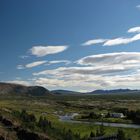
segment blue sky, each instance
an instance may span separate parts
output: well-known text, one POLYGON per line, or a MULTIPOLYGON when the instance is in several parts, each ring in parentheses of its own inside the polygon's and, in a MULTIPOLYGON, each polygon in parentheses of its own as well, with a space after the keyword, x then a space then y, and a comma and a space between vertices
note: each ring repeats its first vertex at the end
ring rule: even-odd
POLYGON ((139 0, 85 0, 11 0, 1 0, 0 3, 0 78, 1 81, 18 83, 30 85, 41 85, 49 89, 65 89, 81 91, 89 91, 97 89, 131 88, 139 88, 140 80, 140 4, 139 0))

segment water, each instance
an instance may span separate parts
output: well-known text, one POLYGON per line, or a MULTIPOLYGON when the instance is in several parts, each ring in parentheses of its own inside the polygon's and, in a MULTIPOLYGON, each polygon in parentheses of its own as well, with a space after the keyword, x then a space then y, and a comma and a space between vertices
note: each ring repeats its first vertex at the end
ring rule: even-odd
POLYGON ((59 120, 63 122, 76 123, 90 124, 99 125, 108 126, 115 127, 130 128, 140 128, 140 125, 134 124, 129 124, 117 123, 103 122, 95 122, 83 121, 79 121, 73 120, 76 115, 77 117, 78 113, 74 113, 70 115, 59 116, 59 120))

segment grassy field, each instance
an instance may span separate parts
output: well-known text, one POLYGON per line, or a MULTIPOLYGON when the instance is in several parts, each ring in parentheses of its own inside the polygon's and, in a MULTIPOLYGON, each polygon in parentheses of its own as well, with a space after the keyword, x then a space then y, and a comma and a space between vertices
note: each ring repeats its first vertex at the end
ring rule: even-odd
MULTIPOLYGON (((12 110, 20 110, 25 109, 30 113, 34 113, 38 120, 41 115, 46 115, 47 119, 51 121, 54 127, 55 127, 62 130, 65 129, 67 130, 70 129, 75 133, 79 133, 81 137, 83 137, 90 134, 91 131, 95 132, 99 126, 91 124, 80 124, 72 123, 60 122, 58 118, 58 114, 72 113, 77 112, 75 113, 85 114, 89 112, 95 111, 98 112, 104 112, 112 110, 114 108, 127 108, 130 110, 135 110, 140 109, 140 94, 136 94, 134 95, 130 94, 127 94, 123 95, 57 95, 53 95, 46 97, 41 97, 11 96, 1 96, 0 99, 0 109, 5 111, 12 110)), ((139 129, 122 128, 128 137, 133 139, 131 140, 140 140, 140 129, 139 129)), ((112 127, 105 127, 105 131, 106 135, 108 135, 113 134, 117 132, 118 128, 112 127)))

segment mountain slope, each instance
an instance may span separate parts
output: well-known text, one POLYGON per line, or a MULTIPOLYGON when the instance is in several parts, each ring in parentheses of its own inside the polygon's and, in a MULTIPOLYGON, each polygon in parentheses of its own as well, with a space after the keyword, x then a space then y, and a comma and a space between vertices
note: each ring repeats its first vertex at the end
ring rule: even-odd
POLYGON ((90 94, 118 94, 131 93, 140 92, 139 90, 123 89, 115 89, 113 90, 97 90, 87 93, 90 94))
POLYGON ((79 94, 80 92, 75 91, 63 90, 52 90, 51 93, 54 94, 79 94))
POLYGON ((52 90, 51 93, 53 94, 55 94, 62 95, 60 94, 65 95, 63 94, 67 95, 78 94, 91 95, 100 94, 104 95, 109 94, 121 94, 136 93, 140 93, 140 90, 136 90, 126 89, 116 89, 112 90, 95 90, 91 92, 86 92, 82 93, 84 92, 80 92, 65 90, 52 90))
POLYGON ((24 95, 28 94, 26 95, 38 96, 42 96, 50 94, 49 90, 45 89, 44 87, 38 86, 26 86, 17 84, 7 83, 0 83, 0 95, 3 94, 13 94, 24 95))

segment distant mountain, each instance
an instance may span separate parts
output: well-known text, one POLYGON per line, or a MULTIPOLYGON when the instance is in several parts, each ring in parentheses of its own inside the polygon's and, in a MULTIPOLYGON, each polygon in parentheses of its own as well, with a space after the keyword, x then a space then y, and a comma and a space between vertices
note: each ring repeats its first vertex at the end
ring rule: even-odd
POLYGON ((140 90, 136 90, 126 89, 117 89, 113 90, 97 90, 90 92, 87 93, 90 94, 118 94, 129 93, 136 92, 140 92, 140 90))
POLYGON ((49 90, 45 89, 44 87, 38 86, 26 86, 17 84, 7 83, 0 83, 0 95, 5 94, 12 94, 25 95, 40 96, 44 96, 50 94, 49 90))
POLYGON ((80 92, 73 91, 65 90, 52 90, 51 93, 54 94, 79 94, 80 92))
POLYGON ((112 90, 97 90, 90 92, 85 92, 85 93, 73 91, 65 90, 52 90, 51 93, 53 94, 57 94, 59 95, 64 94, 66 95, 69 94, 67 95, 72 94, 83 94, 81 95, 85 94, 83 95, 96 94, 117 94, 132 93, 140 93, 140 90, 136 90, 126 89, 116 89, 112 90))
POLYGON ((1 83, 0 81, 0 95, 14 94, 19 95, 23 95, 40 96, 44 96, 52 94, 63 95, 81 94, 83 95, 102 94, 116 94, 133 93, 140 93, 140 90, 123 89, 106 90, 96 90, 91 92, 87 92, 85 93, 73 91, 65 90, 54 90, 50 91, 47 89, 43 87, 39 86, 26 86, 18 84, 8 83, 1 83))

